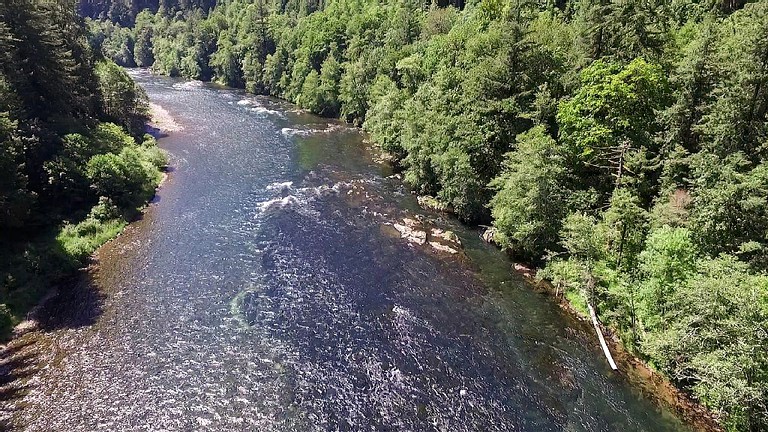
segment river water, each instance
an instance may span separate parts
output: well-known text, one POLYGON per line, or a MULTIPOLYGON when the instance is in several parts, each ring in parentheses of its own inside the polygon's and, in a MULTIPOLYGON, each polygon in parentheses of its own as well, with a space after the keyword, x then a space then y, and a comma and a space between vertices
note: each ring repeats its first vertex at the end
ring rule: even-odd
POLYGON ((3 404, 15 427, 29 431, 181 431, 204 430, 309 431, 687 431, 673 415, 650 402, 622 376, 611 372, 589 328, 575 323, 550 299, 527 286, 502 253, 480 241, 478 231, 461 226, 450 218, 423 210, 355 129, 298 111, 288 104, 206 84, 133 73, 153 101, 166 109, 183 128, 159 142, 170 153, 173 171, 144 217, 99 252, 99 266, 76 291, 86 298, 65 302, 53 312, 66 315, 25 345, 36 365, 14 401, 3 404), (407 241, 393 227, 405 218, 419 220, 424 227, 455 231, 463 245, 457 255, 407 241))

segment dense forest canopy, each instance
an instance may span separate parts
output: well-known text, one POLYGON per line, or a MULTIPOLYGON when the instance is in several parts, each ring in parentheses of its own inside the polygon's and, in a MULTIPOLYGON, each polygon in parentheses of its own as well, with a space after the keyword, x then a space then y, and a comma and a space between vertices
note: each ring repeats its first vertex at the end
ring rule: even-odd
MULTIPOLYGON (((768 1, 676 0, 501 0, 428 2, 413 0, 235 0, 207 1, 81 0, 80 11, 88 16, 89 46, 122 65, 150 67, 163 74, 218 82, 288 99, 313 112, 361 125, 404 171, 407 182, 420 194, 431 195, 466 222, 493 222, 496 241, 517 258, 541 264, 541 273, 579 307, 589 300, 603 319, 617 329, 625 343, 719 414, 728 430, 757 431, 768 429, 768 69, 768 1)), ((47 36, 40 28, 75 19, 62 14, 41 14, 35 19, 4 19, 0 42, 14 47, 0 51, 14 67, 3 71, 0 134, 4 141, 3 172, 14 186, 2 196, 6 219, 18 219, 40 195, 50 194, 42 163, 61 151, 64 122, 107 113, 94 99, 87 53, 74 26, 59 26, 61 34, 47 36), (13 73, 39 67, 43 79, 28 83, 13 73), (41 35, 20 45, 9 31, 41 35), (27 130, 16 133, 21 118, 27 130)))
POLYGON ((154 192, 164 160, 153 139, 144 135, 144 123, 147 117, 148 98, 121 67, 94 54, 87 42, 84 24, 77 15, 74 2, 46 0, 7 0, 0 4, 0 337, 5 337, 10 328, 53 282, 77 269, 97 246, 121 229, 128 217, 154 192))
POLYGON ((78 6, 78 10, 81 16, 104 20, 108 20, 126 26, 130 26, 134 25, 136 17, 141 11, 148 10, 154 13, 159 11, 164 14, 172 14, 178 11, 184 11, 194 9, 200 9, 206 11, 210 10, 216 4, 216 0, 80 0, 78 6))

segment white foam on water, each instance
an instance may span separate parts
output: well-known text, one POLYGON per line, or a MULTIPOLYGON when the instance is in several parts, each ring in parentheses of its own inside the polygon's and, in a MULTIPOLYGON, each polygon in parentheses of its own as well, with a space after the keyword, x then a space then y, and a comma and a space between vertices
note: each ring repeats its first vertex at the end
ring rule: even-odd
POLYGON ((256 114, 263 115, 271 115, 280 117, 284 117, 283 113, 279 111, 269 109, 265 107, 261 106, 257 106, 257 107, 248 108, 248 111, 256 114))
POLYGON ((312 134, 314 130, 304 130, 292 128, 287 128, 287 127, 281 129, 281 134, 286 137, 299 136, 307 136, 312 134))
POLYGON ((293 182, 291 181, 288 181, 284 182, 276 182, 271 184, 266 187, 266 190, 275 191, 281 191, 279 192, 290 190, 292 189, 293 182))
POLYGON ((306 129, 290 128, 286 127, 281 129, 281 134, 286 137, 299 136, 309 136, 315 134, 327 133, 331 133, 339 130, 348 128, 342 125, 333 124, 329 124, 326 128, 310 128, 306 129))
POLYGON ((196 80, 192 80, 194 81, 189 81, 180 83, 176 83, 172 85, 173 88, 177 90, 192 90, 197 89, 203 87, 204 83, 202 81, 196 80))
POLYGON ((316 199, 334 195, 339 195, 344 190, 350 187, 350 182, 338 182, 330 185, 326 184, 310 187, 295 188, 290 180, 285 182, 275 182, 266 186, 266 190, 282 195, 277 196, 257 204, 257 215, 272 214, 282 211, 290 210, 316 219, 320 216, 319 212, 312 208, 311 205, 316 199))
POLYGON ((281 198, 276 198, 263 202, 258 205, 259 210, 263 213, 267 213, 274 212, 288 208, 293 208, 297 207, 300 203, 299 199, 293 195, 289 195, 281 198))

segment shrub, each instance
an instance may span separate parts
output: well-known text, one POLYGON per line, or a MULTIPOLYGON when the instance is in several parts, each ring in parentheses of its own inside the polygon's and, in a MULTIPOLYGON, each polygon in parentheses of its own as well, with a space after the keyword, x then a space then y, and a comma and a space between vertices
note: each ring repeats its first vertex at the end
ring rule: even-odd
POLYGON ((119 154, 109 153, 95 156, 90 159, 87 165, 87 175, 97 193, 110 199, 120 207, 125 209, 134 208, 151 195, 157 180, 157 173, 153 172, 144 158, 141 150, 129 147, 122 150, 119 154))
POLYGON ((70 259, 78 264, 82 265, 91 254, 100 246, 120 233, 127 223, 120 218, 103 221, 90 217, 85 220, 77 224, 67 224, 61 230, 56 239, 63 250, 70 259))

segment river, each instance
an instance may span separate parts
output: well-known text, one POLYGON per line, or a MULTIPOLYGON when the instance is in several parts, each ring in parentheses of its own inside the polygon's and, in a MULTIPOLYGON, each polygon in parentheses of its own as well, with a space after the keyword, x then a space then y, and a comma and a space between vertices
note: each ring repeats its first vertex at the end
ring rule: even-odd
POLYGON ((357 129, 298 111, 286 103, 215 86, 132 72, 154 102, 165 108, 183 129, 159 141, 170 154, 173 171, 145 215, 99 252, 97 265, 68 297, 49 308, 56 317, 43 331, 27 336, 19 350, 30 360, 24 386, 4 402, 4 410, 19 431, 153 431, 232 430, 267 431, 688 431, 674 415, 650 401, 622 375, 611 372, 589 327, 578 324, 545 295, 534 290, 514 271, 504 254, 481 241, 478 231, 462 226, 449 217, 421 209, 357 129), (418 226, 454 231, 462 242, 457 255, 402 239, 395 227, 406 219, 418 220, 418 226))

